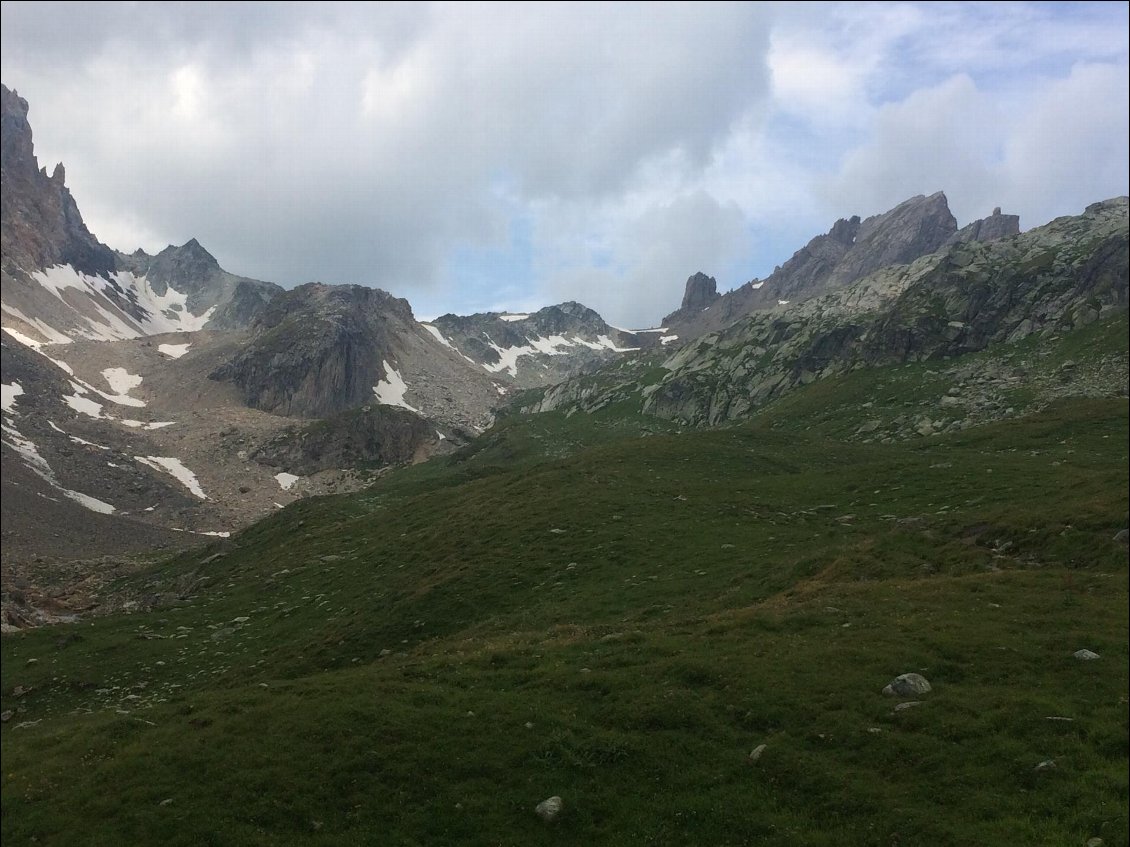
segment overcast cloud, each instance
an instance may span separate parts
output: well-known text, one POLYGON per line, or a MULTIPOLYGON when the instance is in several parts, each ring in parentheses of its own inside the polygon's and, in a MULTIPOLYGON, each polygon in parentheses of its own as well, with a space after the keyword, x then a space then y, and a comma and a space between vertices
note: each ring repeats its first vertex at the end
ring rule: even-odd
POLYGON ((65 4, 4 2, 2 7, 2 79, 27 99, 40 164, 66 163, 69 184, 92 231, 112 247, 153 251, 197 237, 230 271, 291 285, 311 280, 379 286, 411 301, 418 315, 536 306, 578 299, 620 326, 650 326, 678 304, 686 277, 702 269, 728 289, 765 274, 840 216, 876 214, 915 194, 944 190, 961 225, 1001 205, 1027 228, 1128 190, 1128 4, 564 4, 65 4))

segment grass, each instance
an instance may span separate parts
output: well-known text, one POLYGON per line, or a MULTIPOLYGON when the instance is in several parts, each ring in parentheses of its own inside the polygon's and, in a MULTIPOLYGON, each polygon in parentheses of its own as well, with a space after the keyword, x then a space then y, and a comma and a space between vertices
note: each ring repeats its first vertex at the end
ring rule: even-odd
POLYGON ((1126 546, 1111 540, 1126 525, 1128 420, 1126 400, 1075 400, 1017 420, 902 444, 852 444, 840 437, 859 410, 842 403, 843 421, 826 416, 828 386, 818 382, 749 425, 685 434, 614 408, 592 417, 553 415, 511 420, 455 456, 389 475, 360 495, 304 500, 226 542, 170 560, 134 579, 144 589, 197 582, 185 602, 156 611, 28 632, 3 639, 2 706, 18 712, 3 728, 3 838, 42 844, 559 844, 1052 845, 1127 844, 1128 588, 1126 546), (935 686, 921 705, 896 712, 880 690, 894 675, 921 671, 935 686), (533 815, 533 805, 555 793, 566 801, 562 818, 549 826, 533 815), (1083 646, 1103 656, 1090 663, 1071 658, 1083 646))

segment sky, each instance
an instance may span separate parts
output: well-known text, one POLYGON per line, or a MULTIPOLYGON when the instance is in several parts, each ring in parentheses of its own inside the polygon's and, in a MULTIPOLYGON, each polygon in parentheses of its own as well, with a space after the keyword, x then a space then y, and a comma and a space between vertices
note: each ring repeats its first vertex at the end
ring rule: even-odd
POLYGON ((91 231, 125 253, 198 239, 228 271, 292 286, 313 280, 376 286, 409 299, 418 318, 486 311, 526 311, 569 299, 584 302, 618 327, 650 327, 679 305, 686 279, 699 270, 715 277, 722 292, 766 275, 840 217, 876 215, 915 195, 944 190, 960 226, 1001 207, 1028 229, 1102 199, 1129 193, 1128 3, 566 3, 2 3, 0 7, 0 79, 27 100, 39 164, 65 163, 68 183, 91 231))

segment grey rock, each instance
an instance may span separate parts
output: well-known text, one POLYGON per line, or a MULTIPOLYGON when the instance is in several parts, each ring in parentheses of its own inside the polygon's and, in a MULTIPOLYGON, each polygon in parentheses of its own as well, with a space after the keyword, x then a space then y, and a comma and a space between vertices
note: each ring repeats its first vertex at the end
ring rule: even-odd
POLYGON ((1101 659, 1100 655, 1088 649, 1080 649, 1073 654, 1074 658, 1085 661, 1101 659))
POLYGON ((1034 771, 1038 772, 1042 772, 1056 769, 1056 762, 1051 759, 1040 761, 1034 768, 1034 771))
POLYGON ((883 688, 882 693, 887 696, 905 696, 918 695, 930 692, 932 687, 928 680, 920 674, 911 672, 899 675, 883 688))
POLYGON ((552 822, 559 816, 563 809, 563 799, 559 796, 552 796, 537 804, 535 808, 535 812, 543 821, 552 822))
POLYGON ((753 763, 757 762, 761 757, 767 748, 767 744, 760 744, 752 750, 748 757, 750 762, 753 763))
POLYGON ((1018 215, 1006 215, 1001 213, 1001 209, 997 206, 990 216, 973 222, 964 227, 957 232, 946 242, 947 246, 971 241, 989 242, 1016 235, 1020 232, 1020 220, 1018 215))
POLYGON ((708 308, 718 300, 720 296, 717 291, 717 281, 700 271, 687 279, 683 298, 679 310, 665 316, 662 322, 664 326, 696 319, 701 312, 708 308))
POLYGON ((922 705, 922 701, 907 701, 895 705, 894 712, 899 712, 922 705))
POLYGON ((1113 542, 1127 544, 1130 540, 1130 530, 1126 529, 1121 529, 1113 538, 1113 542))

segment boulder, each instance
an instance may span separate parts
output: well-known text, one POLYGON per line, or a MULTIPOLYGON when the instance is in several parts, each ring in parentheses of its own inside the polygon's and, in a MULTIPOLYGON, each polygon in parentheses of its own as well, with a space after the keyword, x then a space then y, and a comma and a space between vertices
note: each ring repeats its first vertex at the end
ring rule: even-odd
POLYGON ((926 678, 917 673, 910 672, 899 675, 883 688, 882 693, 887 696, 898 696, 902 697, 913 696, 927 693, 932 690, 932 686, 926 678))

